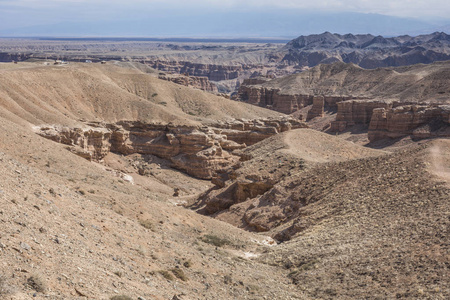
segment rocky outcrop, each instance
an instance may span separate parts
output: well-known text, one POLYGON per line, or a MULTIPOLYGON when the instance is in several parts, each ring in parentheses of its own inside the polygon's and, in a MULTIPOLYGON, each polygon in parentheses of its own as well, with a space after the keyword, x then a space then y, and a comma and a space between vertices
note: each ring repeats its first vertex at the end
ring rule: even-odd
POLYGON ((261 86, 259 81, 254 82, 246 80, 240 87, 235 99, 241 101, 267 108, 286 114, 291 114, 309 105, 313 105, 313 110, 307 118, 309 120, 317 116, 322 116, 324 109, 334 110, 338 108, 336 103, 355 98, 351 96, 319 95, 313 93, 315 92, 311 90, 312 94, 285 94, 280 89, 261 86))
POLYGON ((305 127, 306 125, 293 119, 283 118, 285 119, 249 120, 239 120, 232 122, 215 124, 218 128, 203 126, 174 126, 170 124, 151 124, 139 122, 119 122, 115 124, 87 123, 83 128, 71 128, 59 126, 45 126, 35 127, 36 132, 42 136, 60 143, 69 145, 69 150, 87 159, 100 161, 110 152, 128 155, 136 153, 146 155, 151 154, 169 160, 175 168, 182 170, 188 174, 201 179, 211 179, 235 164, 239 161, 240 157, 231 153, 235 150, 244 148, 249 145, 275 134, 295 128, 305 127))
POLYGON ((205 211, 207 214, 211 214, 222 211, 231 207, 232 205, 246 201, 246 200, 254 198, 265 193, 273 187, 274 183, 269 181, 258 181, 246 179, 239 179, 234 182, 222 190, 218 194, 213 197, 209 198, 205 207, 205 211))
POLYGON ((292 118, 286 117, 285 118, 275 119, 266 119, 250 120, 240 119, 229 122, 216 123, 212 125, 214 128, 213 130, 218 134, 222 134, 226 136, 228 140, 234 141, 238 144, 246 144, 247 146, 252 145, 273 135, 286 131, 299 128, 305 128, 308 126, 303 122, 292 118))
POLYGON ((331 131, 338 132, 344 131, 348 126, 352 126, 356 124, 368 124, 372 117, 373 110, 377 108, 392 108, 393 104, 389 102, 385 101, 377 100, 348 100, 348 101, 337 102, 337 108, 336 121, 331 122, 331 131))
POLYGON ((35 131, 39 134, 47 138, 56 142, 72 146, 69 150, 72 152, 89 160, 101 160, 111 151, 111 142, 112 132, 106 128, 95 128, 91 127, 81 128, 72 128, 57 126, 41 126, 39 127, 35 127, 35 131))
POLYGON ((180 76, 168 75, 161 75, 160 74, 159 79, 170 81, 184 86, 187 86, 202 90, 213 93, 218 93, 218 89, 216 85, 214 83, 210 82, 208 78, 206 77, 188 76, 178 75, 180 76))
POLYGON ((307 117, 307 121, 317 117, 323 117, 324 115, 324 108, 325 104, 324 97, 320 96, 317 96, 313 98, 313 103, 311 108, 308 112, 307 117))
POLYGON ((182 74, 187 74, 190 76, 206 77, 212 81, 218 81, 234 79, 238 78, 242 72, 246 70, 253 69, 253 66, 245 65, 224 65, 208 64, 194 63, 187 61, 167 61, 157 60, 155 61, 146 61, 144 62, 153 68, 164 72, 182 74))
POLYGON ((267 108, 272 109, 281 113, 290 114, 304 107, 312 104, 313 100, 313 95, 307 95, 295 94, 291 95, 287 94, 282 94, 279 89, 274 89, 251 86, 245 85, 241 85, 238 92, 237 100, 246 102, 251 104, 256 105, 267 108))
POLYGON ((393 108, 378 108, 374 109, 371 121, 369 126, 368 137, 371 142, 386 138, 396 138, 410 135, 416 138, 443 137, 450 137, 450 105, 406 105, 393 108))

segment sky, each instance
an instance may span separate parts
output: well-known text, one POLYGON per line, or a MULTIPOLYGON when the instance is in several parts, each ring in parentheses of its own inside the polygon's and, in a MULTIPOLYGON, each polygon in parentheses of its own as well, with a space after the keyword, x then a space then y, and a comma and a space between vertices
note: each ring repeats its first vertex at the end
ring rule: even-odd
POLYGON ((309 0, 305 1, 293 0, 168 0, 0 0, 0 32, 15 28, 43 25, 58 24, 62 22, 94 22, 121 20, 132 20, 156 17, 172 17, 175 23, 180 19, 180 15, 184 15, 182 21, 186 22, 186 18, 190 15, 201 18, 202 14, 207 15, 223 12, 234 13, 232 12, 244 13, 248 11, 270 12, 271 10, 286 11, 325 13, 349 12, 378 14, 406 18, 412 18, 432 23, 437 23, 445 25, 450 24, 450 0, 444 0, 354 0, 309 0))

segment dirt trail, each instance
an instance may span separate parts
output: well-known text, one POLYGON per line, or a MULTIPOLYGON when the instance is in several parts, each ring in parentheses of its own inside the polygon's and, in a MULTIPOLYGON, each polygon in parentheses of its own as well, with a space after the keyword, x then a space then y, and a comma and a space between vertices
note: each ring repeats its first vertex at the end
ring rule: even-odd
POLYGON ((450 187, 450 140, 440 140, 436 141, 430 149, 431 161, 431 171, 442 179, 447 182, 450 187))

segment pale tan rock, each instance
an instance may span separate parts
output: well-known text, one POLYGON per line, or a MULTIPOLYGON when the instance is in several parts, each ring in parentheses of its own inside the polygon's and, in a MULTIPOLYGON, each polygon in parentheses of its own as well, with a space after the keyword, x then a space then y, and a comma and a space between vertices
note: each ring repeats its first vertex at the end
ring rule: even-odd
POLYGON ((450 136, 449 123, 450 106, 446 105, 406 105, 388 109, 381 108, 373 110, 373 115, 369 127, 368 137, 371 142, 385 138, 396 138, 408 135, 419 138, 438 137, 446 137, 450 136))
POLYGON ((242 120, 216 124, 225 128, 239 128, 248 130, 221 129, 202 126, 175 126, 171 124, 148 124, 140 122, 119 122, 115 124, 100 124, 90 123, 93 127, 87 126, 83 129, 53 126, 47 125, 35 128, 38 134, 60 143, 70 145, 70 151, 89 160, 100 161, 110 152, 128 155, 136 153, 145 155, 149 154, 170 160, 173 166, 197 178, 210 179, 239 162, 240 157, 229 152, 244 148, 278 133, 282 130, 307 126, 303 123, 287 117, 279 120, 272 119, 268 120, 242 120))

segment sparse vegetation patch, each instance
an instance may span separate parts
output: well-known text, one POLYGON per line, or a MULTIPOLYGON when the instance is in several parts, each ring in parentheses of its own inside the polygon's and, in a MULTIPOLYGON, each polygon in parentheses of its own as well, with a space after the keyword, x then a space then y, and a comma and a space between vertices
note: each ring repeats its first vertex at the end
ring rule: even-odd
POLYGON ((227 239, 221 238, 215 235, 206 235, 200 238, 205 243, 213 245, 217 247, 221 247, 225 245, 230 245, 231 243, 231 241, 227 239))
POLYGON ((187 281, 188 279, 188 278, 185 274, 183 270, 179 268, 173 268, 171 271, 175 276, 176 277, 181 280, 183 281, 187 281))
POLYGON ((45 292, 45 291, 47 288, 46 284, 43 279, 41 275, 37 274, 33 274, 32 276, 28 278, 27 283, 31 288, 38 292, 45 292))

